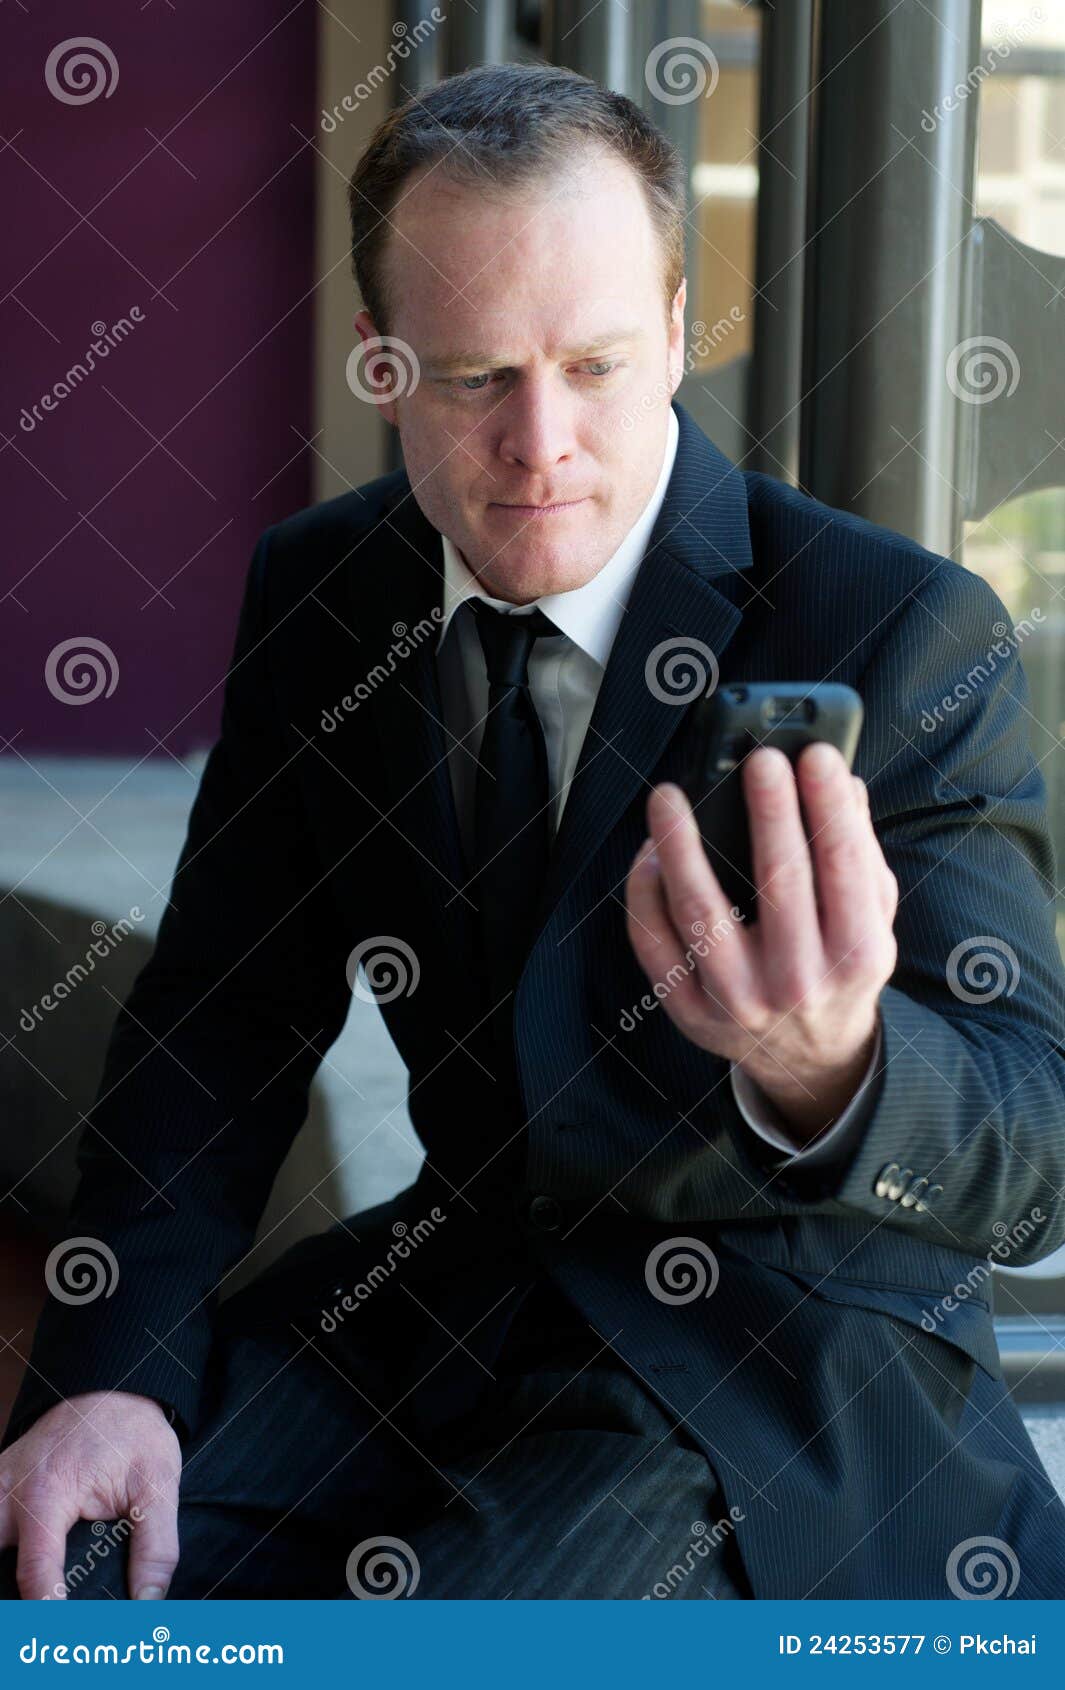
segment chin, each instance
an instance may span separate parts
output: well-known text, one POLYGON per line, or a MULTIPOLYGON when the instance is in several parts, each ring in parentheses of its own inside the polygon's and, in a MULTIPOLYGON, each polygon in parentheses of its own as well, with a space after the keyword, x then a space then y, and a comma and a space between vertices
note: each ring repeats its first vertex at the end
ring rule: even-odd
POLYGON ((562 547, 550 547, 523 540, 486 555, 493 559, 488 568, 495 586, 490 586, 485 572, 479 575, 480 581, 493 596, 519 597, 526 601, 552 593, 568 591, 582 585, 596 573, 600 565, 599 560, 591 558, 587 550, 562 547))

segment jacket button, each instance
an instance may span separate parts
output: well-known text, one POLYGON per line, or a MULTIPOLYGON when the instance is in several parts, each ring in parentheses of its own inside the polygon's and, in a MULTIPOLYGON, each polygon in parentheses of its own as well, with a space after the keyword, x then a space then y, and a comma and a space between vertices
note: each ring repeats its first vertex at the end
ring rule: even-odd
POLYGON ((539 1231, 548 1232, 558 1231, 562 1222, 562 1209, 557 1200, 549 1195, 538 1195, 532 1199, 528 1207, 527 1214, 529 1222, 539 1231))

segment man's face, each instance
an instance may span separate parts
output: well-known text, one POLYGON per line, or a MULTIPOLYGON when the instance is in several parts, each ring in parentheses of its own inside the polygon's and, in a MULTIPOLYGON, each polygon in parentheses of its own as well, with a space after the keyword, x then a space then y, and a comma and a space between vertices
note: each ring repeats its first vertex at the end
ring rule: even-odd
MULTIPOLYGON (((668 325, 663 296, 663 259, 638 178, 622 161, 598 151, 556 176, 507 195, 448 182, 440 169, 428 169, 404 189, 392 218, 385 258, 392 315, 387 334, 412 348, 421 370, 418 387, 383 408, 398 428, 416 501, 433 525, 452 540, 489 594, 517 604, 582 585, 606 564, 650 497, 661 469, 670 400, 682 370, 684 286, 679 289, 668 325)), ((378 332, 364 311, 355 321, 364 340, 378 332)))

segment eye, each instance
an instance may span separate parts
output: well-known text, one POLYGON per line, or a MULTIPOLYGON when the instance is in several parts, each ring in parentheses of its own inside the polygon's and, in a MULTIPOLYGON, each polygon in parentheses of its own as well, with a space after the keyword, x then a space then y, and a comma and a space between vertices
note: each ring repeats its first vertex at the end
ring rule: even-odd
MULTIPOLYGON (((478 394, 486 391, 488 386, 501 378, 500 373, 490 371, 452 379, 451 385, 457 392, 469 394, 478 394)), ((594 379, 604 379, 619 368, 618 360, 592 360, 579 368, 579 373, 588 375, 594 379)))

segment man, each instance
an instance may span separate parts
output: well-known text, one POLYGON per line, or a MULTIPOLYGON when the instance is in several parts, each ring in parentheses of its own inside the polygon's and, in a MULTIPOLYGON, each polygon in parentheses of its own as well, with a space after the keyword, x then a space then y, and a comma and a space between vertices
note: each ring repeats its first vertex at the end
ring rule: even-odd
POLYGON ((1065 1240, 1065 992, 1054 938, 1043 786, 1025 746, 1025 687, 1014 649, 981 688, 954 689, 988 645, 1003 607, 974 575, 908 541, 729 464, 672 401, 683 367, 682 171, 669 145, 631 103, 561 70, 508 66, 464 73, 397 111, 370 141, 350 190, 365 383, 400 434, 406 469, 271 528, 253 557, 217 743, 206 768, 156 950, 119 1018, 89 1131, 70 1232, 105 1244, 120 1268, 110 1296, 47 1307, 0 1463, 10 1593, 149 1596, 930 1597, 958 1594, 993 1561, 1015 1596, 1065 1595, 1065 1517, 1002 1382, 988 1305, 987 1258, 1008 1237, 1012 1265, 1041 1258, 1065 1240), (409 1113, 427 1152, 418 1182, 394 1201, 304 1242, 216 1313, 216 1292, 245 1254, 319 1062, 339 1031, 360 962, 410 1074, 409 1113), (744 767, 759 920, 732 919, 678 785, 692 703, 719 679, 849 682, 866 705, 855 776, 831 749, 755 754, 744 767), (92 1520, 129 1520, 128 1548, 82 1578, 92 1520), (965 968, 967 946, 1014 964, 999 992, 965 968))

